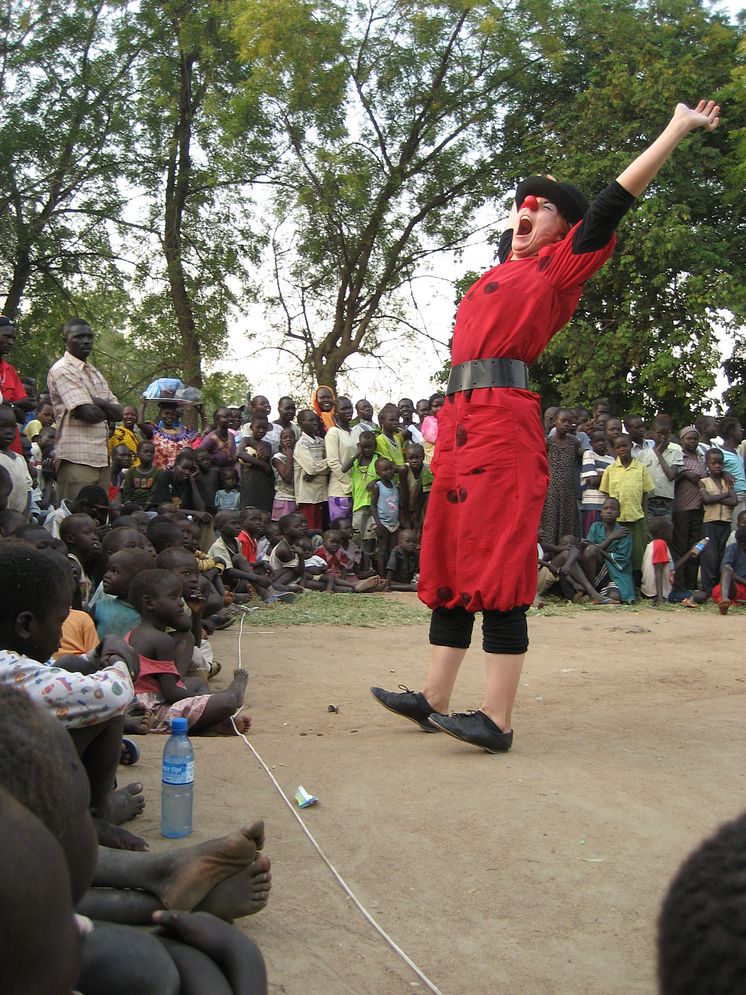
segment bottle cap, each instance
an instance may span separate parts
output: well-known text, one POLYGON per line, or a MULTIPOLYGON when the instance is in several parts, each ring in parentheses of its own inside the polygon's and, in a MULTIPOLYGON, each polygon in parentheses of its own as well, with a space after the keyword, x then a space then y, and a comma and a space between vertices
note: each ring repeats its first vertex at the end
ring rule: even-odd
POLYGON ((181 717, 171 719, 171 730, 173 734, 187 732, 188 728, 188 722, 187 718, 181 717))

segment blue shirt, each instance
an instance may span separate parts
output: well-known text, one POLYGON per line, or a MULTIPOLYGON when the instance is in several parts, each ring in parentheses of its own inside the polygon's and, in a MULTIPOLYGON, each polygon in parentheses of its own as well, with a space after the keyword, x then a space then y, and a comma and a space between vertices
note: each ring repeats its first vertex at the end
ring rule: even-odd
POLYGON ((112 634, 123 637, 134 628, 140 625, 142 621, 140 614, 128 603, 121 598, 105 595, 96 601, 92 611, 98 636, 101 640, 107 635, 112 634))
POLYGON ((736 452, 731 452, 725 449, 721 449, 723 457, 723 469, 735 479, 735 492, 746 492, 746 476, 743 459, 736 452))
POLYGON ((722 561, 721 566, 731 566, 735 574, 740 577, 746 578, 746 551, 736 542, 731 545, 727 546, 722 561))

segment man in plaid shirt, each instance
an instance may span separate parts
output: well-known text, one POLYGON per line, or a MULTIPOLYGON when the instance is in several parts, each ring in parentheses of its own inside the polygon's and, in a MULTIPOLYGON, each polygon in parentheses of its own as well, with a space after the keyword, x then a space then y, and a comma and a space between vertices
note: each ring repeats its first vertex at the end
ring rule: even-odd
POLYGON ((57 464, 58 499, 74 500, 83 486, 95 484, 108 488, 109 458, 107 444, 108 431, 107 422, 121 421, 122 409, 102 374, 87 361, 93 346, 93 331, 83 319, 72 318, 62 327, 66 350, 64 356, 53 365, 48 374, 48 386, 57 424, 56 454, 57 464))

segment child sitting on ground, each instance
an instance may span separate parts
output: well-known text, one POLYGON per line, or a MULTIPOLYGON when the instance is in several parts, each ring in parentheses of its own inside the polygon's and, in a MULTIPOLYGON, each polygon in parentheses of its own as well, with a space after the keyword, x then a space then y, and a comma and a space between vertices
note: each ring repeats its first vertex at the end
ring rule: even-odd
POLYGON ((543 563, 558 580, 563 596, 567 597, 579 602, 586 596, 595 604, 606 605, 616 604, 619 600, 601 593, 592 584, 583 566, 583 546, 576 536, 569 534, 561 537, 559 543, 555 544, 545 538, 542 533, 541 544, 545 554, 550 554, 552 559, 543 563))
POLYGON ((369 573, 362 568, 362 550, 358 544, 353 540, 353 529, 351 519, 347 518, 340 518, 335 521, 335 529, 339 532, 341 540, 341 550, 344 554, 347 560, 348 569, 361 579, 369 573))
POLYGON ((393 591, 416 591, 419 572, 419 558, 416 532, 412 529, 402 529, 399 535, 399 543, 392 551, 387 564, 386 571, 385 589, 393 591))
MULTIPOLYGON (((586 537, 583 552, 583 565, 596 590, 603 596, 616 601, 631 603, 635 598, 632 568, 632 541, 627 528, 617 525, 620 511, 619 501, 615 498, 607 497, 600 508, 600 520, 591 524, 586 537)), ((594 440, 595 430, 592 434, 592 446, 594 440)))
POLYGON ((399 490, 394 478, 396 471, 394 464, 390 459, 380 458, 376 460, 375 468, 379 479, 371 485, 371 511, 376 527, 377 548, 376 552, 378 575, 384 578, 387 564, 396 544, 399 528, 399 490))
POLYGON ((649 519, 649 529, 652 540, 646 547, 643 559, 641 591, 642 595, 653 600, 656 605, 666 602, 683 602, 690 605, 700 604, 706 599, 704 593, 697 591, 683 591, 673 588, 674 572, 682 567, 689 559, 700 555, 699 543, 695 545, 674 564, 670 547, 673 537, 673 526, 672 519, 666 515, 649 519))
POLYGON ((233 466, 222 468, 220 472, 221 480, 221 488, 215 492, 214 504, 217 511, 222 510, 238 510, 240 506, 239 478, 237 469, 233 466))
POLYGON ((173 469, 162 470, 162 480, 164 480, 162 501, 169 501, 174 504, 176 508, 186 514, 205 514, 208 506, 208 499, 192 449, 181 450, 176 458, 173 469))
POLYGON ((98 579, 102 574, 101 544, 98 535, 96 523, 89 515, 76 513, 63 520, 60 526, 60 538, 66 545, 69 558, 75 561, 81 569, 80 591, 82 609, 87 610, 88 602, 94 591, 98 579))
POLYGON ((11 407, 5 404, 0 404, 0 466, 4 467, 10 475, 12 483, 11 492, 7 499, 6 507, 27 516, 31 499, 32 481, 26 461, 23 457, 14 452, 11 448, 16 439, 18 428, 15 416, 11 407))
POLYGON ((363 593, 383 589, 384 583, 378 574, 363 580, 359 580, 353 575, 348 577, 347 558, 341 550, 341 536, 337 530, 328 530, 323 533, 323 545, 316 549, 316 555, 325 562, 327 569, 324 575, 322 589, 328 592, 343 593, 363 593))
POLYGON ((741 525, 736 530, 735 536, 736 540, 734 544, 727 546, 722 560, 721 567, 720 583, 715 586, 712 591, 712 598, 718 605, 720 615, 726 615, 731 605, 740 604, 746 602, 746 525, 741 525))
MULTIPOLYGON (((209 694, 193 695, 185 686, 174 660, 174 639, 164 631, 169 627, 178 632, 189 632, 191 624, 182 595, 181 580, 168 570, 153 569, 144 571, 133 580, 129 595, 130 602, 143 619, 143 623, 130 633, 128 641, 139 654, 140 670, 135 682, 135 692, 139 703, 156 714, 151 732, 169 733, 172 718, 187 717, 191 734, 208 733, 233 734, 234 730, 229 718, 243 706, 249 671, 240 669, 234 670, 234 680, 227 689, 209 694)), ((239 732, 247 732, 252 720, 247 716, 236 716, 234 721, 239 732)), ((192 611, 198 611, 202 606, 192 603, 192 611)))
POLYGON ((418 443, 409 443, 405 448, 406 469, 400 474, 399 483, 401 491, 401 520, 404 527, 414 530, 420 536, 423 524, 430 492, 434 478, 430 469, 423 464, 425 455, 423 446, 418 443))
POLYGON ((307 535, 308 529, 305 517, 297 513, 291 513, 280 518, 278 525, 282 536, 270 553, 269 564, 273 572, 273 584, 287 585, 293 589, 295 585, 303 585, 305 573, 305 566, 303 554, 298 545, 300 538, 307 535))
POLYGON ((97 600, 90 611, 100 640, 110 633, 123 637, 132 629, 141 623, 140 616, 127 599, 132 581, 140 572, 154 568, 156 556, 141 549, 123 549, 112 554, 109 558, 102 582, 104 593, 109 597, 97 600))

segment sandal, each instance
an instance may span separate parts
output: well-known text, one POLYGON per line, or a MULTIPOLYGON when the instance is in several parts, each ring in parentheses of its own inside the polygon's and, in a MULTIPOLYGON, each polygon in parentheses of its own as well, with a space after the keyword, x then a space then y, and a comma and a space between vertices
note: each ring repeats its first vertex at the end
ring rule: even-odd
POLYGON ((134 741, 128 738, 123 738, 121 748, 119 763, 124 766, 130 766, 136 764, 140 758, 140 748, 134 741))

